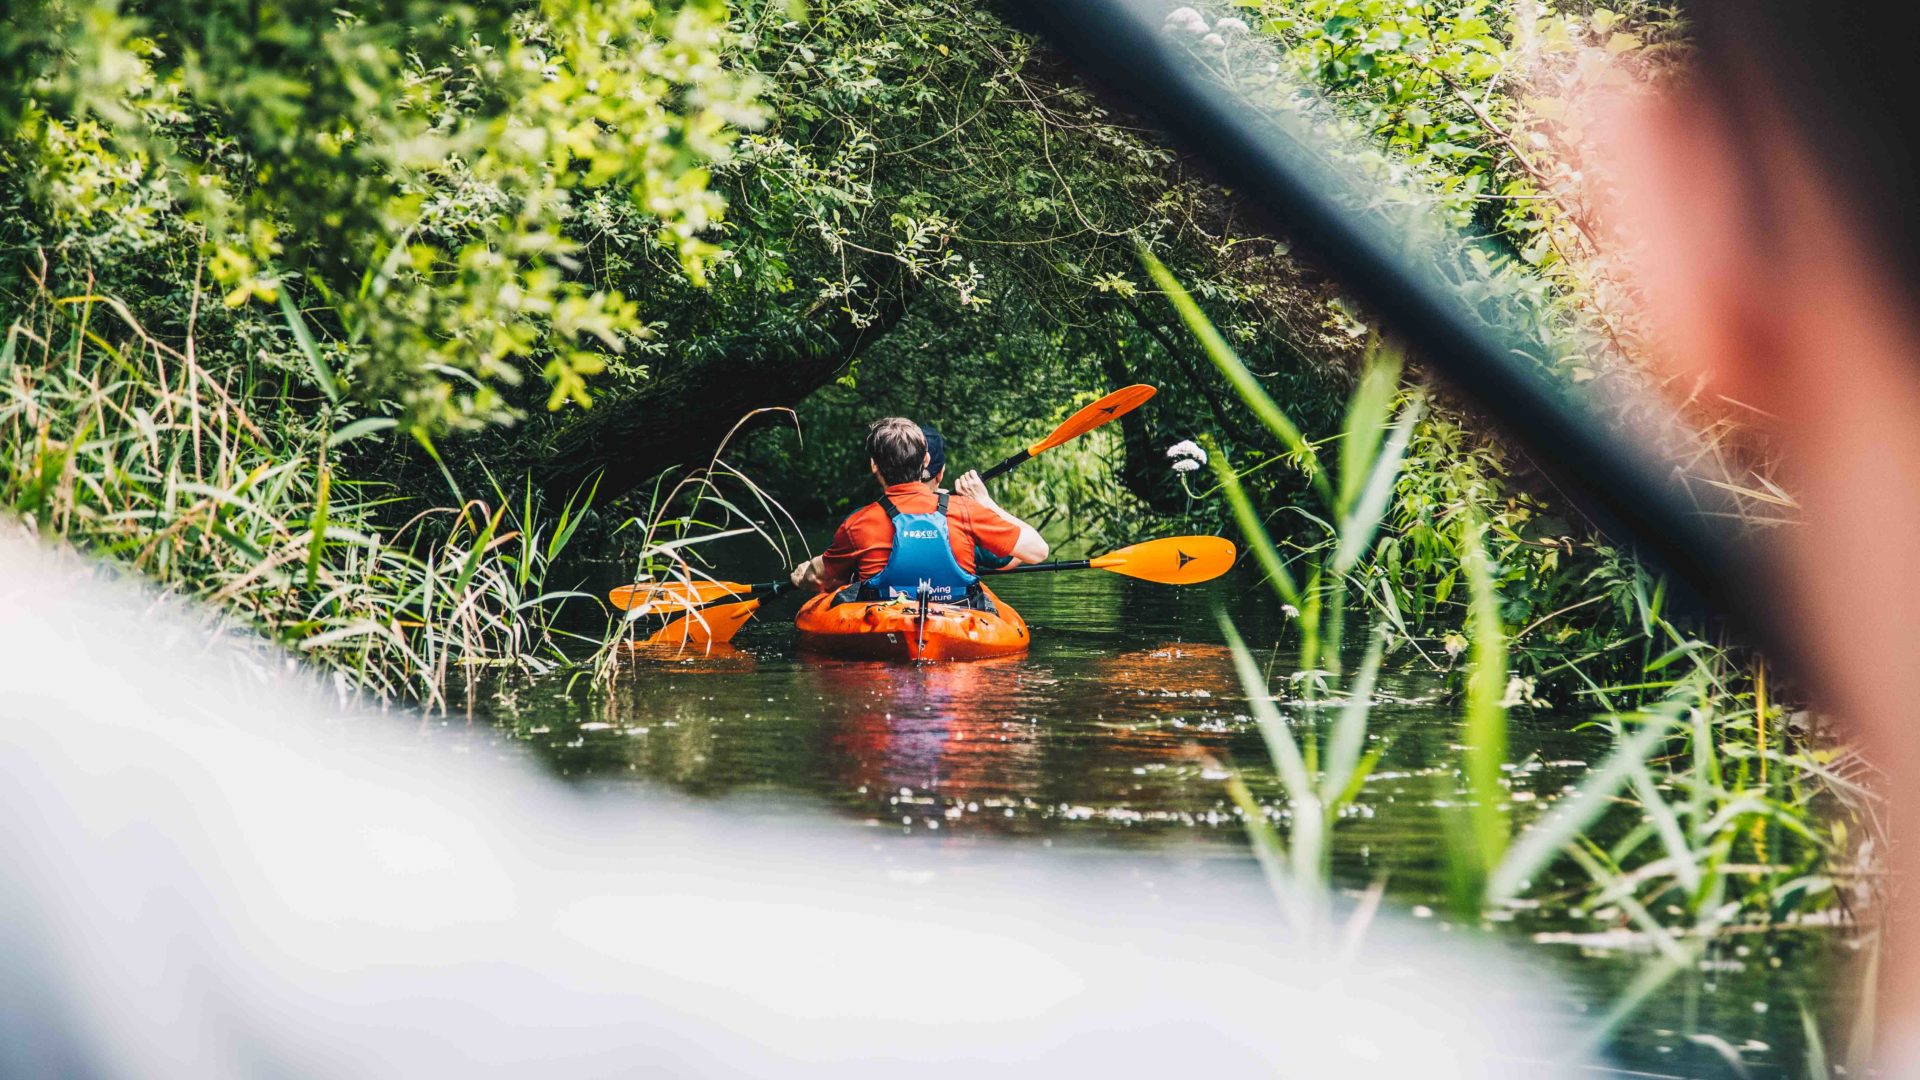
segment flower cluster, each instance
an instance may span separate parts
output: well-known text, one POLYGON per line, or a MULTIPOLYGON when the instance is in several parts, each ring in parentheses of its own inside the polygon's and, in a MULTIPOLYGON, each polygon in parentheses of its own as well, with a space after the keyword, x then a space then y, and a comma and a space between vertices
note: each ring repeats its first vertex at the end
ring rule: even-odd
POLYGON ((1226 34, 1246 34, 1249 30, 1248 24, 1236 17, 1223 17, 1211 23, 1193 7, 1183 6, 1168 13, 1162 28, 1169 32, 1185 32, 1202 38, 1205 44, 1216 47, 1224 46, 1226 34))
POLYGON ((1175 472, 1184 473, 1194 471, 1207 462, 1208 458, 1205 450, 1191 440, 1184 440, 1166 449, 1166 456, 1171 459, 1171 467, 1175 472))

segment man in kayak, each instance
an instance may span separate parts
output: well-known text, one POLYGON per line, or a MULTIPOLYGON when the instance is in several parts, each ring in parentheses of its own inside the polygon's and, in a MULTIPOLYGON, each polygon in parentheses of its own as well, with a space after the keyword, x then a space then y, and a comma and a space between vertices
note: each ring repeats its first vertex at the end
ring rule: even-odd
MULTIPOLYGON (((937 496, 944 491, 945 471, 945 439, 936 428, 922 424, 921 429, 927 443, 928 462, 924 470, 924 480, 930 490, 937 496)), ((984 482, 976 472, 970 472, 961 478, 968 485, 960 491, 990 511, 1012 519, 987 493, 984 482)), ((997 555, 976 545, 974 555, 976 572, 982 573, 1007 567, 1014 561, 1010 555, 997 555)))
POLYGON ((827 591, 851 584, 847 599, 881 599, 918 596, 923 588, 933 602, 972 603, 980 600, 975 549, 1022 564, 1044 561, 1049 545, 1031 526, 992 504, 977 473, 969 472, 956 483, 957 493, 937 493, 928 482, 945 471, 931 475, 927 435, 911 420, 891 416, 870 424, 865 442, 871 471, 883 488, 882 498, 853 513, 839 528, 826 551, 792 570, 791 581, 798 587, 827 591))

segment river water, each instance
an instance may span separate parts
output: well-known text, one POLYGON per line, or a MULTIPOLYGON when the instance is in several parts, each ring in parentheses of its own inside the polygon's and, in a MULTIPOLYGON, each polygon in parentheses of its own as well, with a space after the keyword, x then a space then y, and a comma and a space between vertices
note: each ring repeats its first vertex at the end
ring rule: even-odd
MULTIPOLYGON (((1002 579, 996 590, 1029 620, 1035 644, 1026 657, 920 666, 830 660, 796 654, 790 600, 776 601, 727 648, 708 655, 630 657, 607 689, 560 678, 499 686, 476 702, 474 735, 529 746, 557 772, 584 785, 643 784, 697 800, 775 793, 783 799, 738 799, 752 813, 827 808, 848 827, 964 865, 968 851, 987 843, 1030 848, 1037 857, 1126 859, 1143 851, 1185 860, 1251 860, 1249 844, 1222 780, 1234 768, 1276 813, 1283 802, 1214 617, 1217 606, 1230 611, 1250 644, 1281 640, 1272 602, 1249 582, 1231 576, 1214 586, 1176 589, 1086 571, 1002 579)), ((1444 808, 1459 797, 1457 723, 1441 673, 1406 649, 1382 673, 1369 736, 1385 755, 1333 835, 1333 882, 1348 897, 1383 882, 1388 904, 1451 933, 1491 933, 1520 946, 1566 985, 1579 1010, 1600 1022, 1652 959, 1621 927, 1619 917, 1585 918, 1551 902, 1484 929, 1454 926, 1445 910, 1444 808)), ((1846 1014, 1852 980, 1838 936, 1806 932, 1741 935, 1714 947, 1699 968, 1668 981, 1602 1043, 1608 1060, 1631 1075, 1739 1076, 1725 1057, 1736 1054, 1749 1076, 1806 1075, 1801 1002, 1828 1019, 1846 1014)), ((1579 779, 1605 749, 1604 735, 1580 728, 1577 714, 1516 712, 1511 733, 1515 819, 1523 825, 1579 779)), ((1270 659, 1276 687, 1291 673, 1291 643, 1270 659)), ((1314 723, 1311 709, 1288 712, 1295 725, 1314 723)))

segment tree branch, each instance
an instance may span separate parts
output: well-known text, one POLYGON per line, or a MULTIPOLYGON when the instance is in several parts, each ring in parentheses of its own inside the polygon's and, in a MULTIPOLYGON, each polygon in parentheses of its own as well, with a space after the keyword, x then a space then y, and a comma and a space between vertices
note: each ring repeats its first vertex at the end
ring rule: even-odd
POLYGON ((635 393, 620 400, 603 400, 556 431, 537 452, 532 472, 549 496, 564 496, 599 474, 601 495, 620 495, 673 466, 706 461, 736 422, 755 410, 793 406, 835 377, 867 347, 901 322, 918 290, 917 283, 896 264, 878 275, 883 287, 878 301, 859 326, 845 311, 836 313, 830 322, 807 330, 800 341, 771 346, 763 340, 749 340, 715 360, 658 373, 635 393))

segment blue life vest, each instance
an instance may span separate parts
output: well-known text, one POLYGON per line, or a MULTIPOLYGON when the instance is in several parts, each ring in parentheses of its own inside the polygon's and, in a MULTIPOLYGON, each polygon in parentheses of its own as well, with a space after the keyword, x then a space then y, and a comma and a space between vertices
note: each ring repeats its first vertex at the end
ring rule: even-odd
POLYGON ((941 492, 934 512, 910 514, 901 512, 885 495, 878 501, 888 515, 893 529, 893 542, 887 564, 880 573, 861 583, 860 594, 877 599, 918 598, 924 585, 931 602, 962 603, 978 584, 978 578, 962 569, 952 550, 947 516, 948 494, 941 492))

